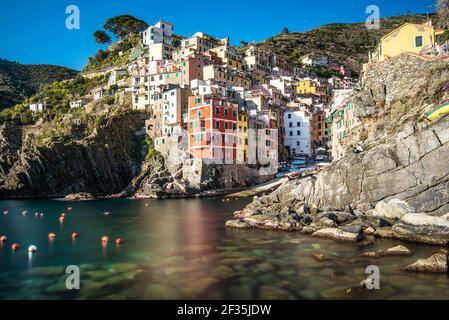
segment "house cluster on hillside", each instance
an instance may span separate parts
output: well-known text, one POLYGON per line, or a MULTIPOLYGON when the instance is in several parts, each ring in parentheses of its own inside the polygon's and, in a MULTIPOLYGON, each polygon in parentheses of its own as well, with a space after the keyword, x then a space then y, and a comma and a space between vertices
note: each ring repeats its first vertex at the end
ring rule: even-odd
MULTIPOLYGON (((131 100, 132 108, 147 114, 146 133, 153 139, 155 148, 165 155, 175 148, 186 150, 190 159, 211 160, 221 160, 227 164, 259 164, 268 160, 275 163, 296 159, 322 160, 338 160, 351 151, 345 143, 354 130, 363 130, 362 122, 357 116, 352 100, 356 80, 345 66, 325 55, 313 53, 301 57, 298 65, 291 64, 282 57, 263 47, 252 45, 241 48, 233 47, 229 38, 219 39, 201 32, 180 41, 174 41, 174 25, 166 21, 161 21, 142 32, 142 49, 137 50, 128 65, 82 74, 86 77, 95 77, 101 74, 110 76, 108 83, 93 90, 89 99, 100 100, 112 94, 121 99, 131 100), (333 74, 327 79, 309 71, 319 68, 333 71, 319 74, 333 74)), ((369 54, 369 63, 364 65, 364 69, 404 53, 427 56, 447 54, 448 50, 437 44, 436 38, 444 30, 436 30, 430 22, 423 25, 407 23, 383 37, 375 51, 369 54)), ((89 102, 84 99, 71 101, 70 108, 81 108, 89 102)), ((45 109, 46 105, 37 103, 29 106, 32 111, 39 112, 45 109)))
POLYGON ((149 51, 137 60, 132 79, 133 93, 133 108, 149 113, 151 119, 147 121, 147 132, 153 138, 157 151, 166 152, 171 146, 170 141, 180 141, 179 137, 186 131, 188 136, 188 151, 191 157, 203 159, 222 159, 229 163, 246 163, 255 157, 264 157, 281 161, 293 158, 313 158, 320 152, 325 154, 328 143, 326 118, 329 114, 332 95, 335 90, 350 90, 355 82, 351 77, 351 72, 342 65, 326 56, 313 53, 300 58, 303 65, 324 67, 335 71, 332 78, 323 78, 308 72, 301 66, 294 66, 279 55, 254 45, 239 49, 231 45, 229 38, 219 39, 201 32, 182 40, 179 46, 174 46, 173 35, 174 25, 166 21, 161 21, 142 32, 142 43, 149 51), (253 152, 255 146, 251 143, 257 144, 257 152, 253 152), (255 133, 257 140, 250 137, 255 133))

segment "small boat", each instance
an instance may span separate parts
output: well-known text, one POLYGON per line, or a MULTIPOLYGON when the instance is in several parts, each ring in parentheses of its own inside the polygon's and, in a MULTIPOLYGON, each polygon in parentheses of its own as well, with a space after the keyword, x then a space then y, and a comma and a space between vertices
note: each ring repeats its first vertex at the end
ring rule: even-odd
POLYGON ((420 123, 427 120, 428 121, 433 121, 446 114, 449 114, 449 101, 447 102, 435 109, 421 117, 418 121, 420 123))

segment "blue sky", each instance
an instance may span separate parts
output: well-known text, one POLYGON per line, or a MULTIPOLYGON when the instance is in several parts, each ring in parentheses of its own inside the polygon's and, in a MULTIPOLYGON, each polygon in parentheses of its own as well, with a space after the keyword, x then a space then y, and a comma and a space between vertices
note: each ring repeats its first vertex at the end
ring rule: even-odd
POLYGON ((231 43, 237 44, 241 41, 259 41, 279 33, 285 25, 291 31, 305 31, 323 24, 335 22, 357 22, 366 20, 367 16, 365 10, 368 5, 375 4, 380 8, 381 17, 408 13, 423 13, 434 11, 434 0, 316 0, 312 1, 292 0, 229 0, 225 1, 167 0, 160 1, 152 0, 33 0, 0 0, 0 58, 26 63, 46 63, 66 66, 81 70, 87 61, 87 57, 94 54, 101 46, 96 44, 92 35, 94 31, 100 29, 108 18, 121 14, 131 14, 151 24, 162 18, 175 23, 175 33, 187 36, 200 31, 219 37, 231 36, 231 43), (68 5, 77 5, 80 10, 80 30, 68 30, 65 26, 66 15, 65 10, 68 5))

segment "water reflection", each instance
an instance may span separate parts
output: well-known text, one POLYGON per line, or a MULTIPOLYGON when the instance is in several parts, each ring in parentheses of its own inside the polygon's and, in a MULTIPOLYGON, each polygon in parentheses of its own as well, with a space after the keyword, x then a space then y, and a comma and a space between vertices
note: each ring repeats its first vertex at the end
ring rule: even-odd
MULTIPOLYGON (((352 244, 339 243, 290 233, 253 230, 225 230, 224 223, 233 211, 244 207, 245 201, 223 202, 219 199, 183 199, 166 201, 150 201, 116 200, 69 203, 62 201, 4 201, 0 203, 0 209, 15 213, 0 217, 0 233, 8 236, 10 243, 17 242, 22 245, 21 251, 11 252, 9 247, 0 247, 0 298, 49 299, 262 299, 374 299, 419 298, 446 299, 449 294, 448 278, 444 276, 407 274, 400 271, 401 266, 430 255, 436 248, 406 244, 415 253, 412 257, 350 262, 350 259, 369 249, 352 244), (380 264, 382 274, 381 289, 376 292, 346 291, 366 277, 365 271, 366 265, 380 264), (81 290, 76 293, 66 291, 64 270, 67 265, 78 265, 81 271, 81 290), (22 210, 46 212, 45 219, 24 218, 19 214, 22 210), (74 209, 66 215, 63 229, 59 229, 58 215, 69 205, 74 209), (332 257, 331 262, 319 263, 311 257, 316 252, 332 257), (26 247, 34 242, 40 250, 35 256, 28 255, 26 247), (53 242, 47 235, 54 230, 60 230, 53 242), (110 243, 100 243, 103 235, 109 235, 110 243), (116 238, 125 239, 122 245, 115 245, 116 238), (73 230, 80 234, 80 238, 72 239, 73 230), (103 212, 111 212, 107 217, 103 212)), ((400 241, 378 241, 368 251, 395 246, 400 241)))

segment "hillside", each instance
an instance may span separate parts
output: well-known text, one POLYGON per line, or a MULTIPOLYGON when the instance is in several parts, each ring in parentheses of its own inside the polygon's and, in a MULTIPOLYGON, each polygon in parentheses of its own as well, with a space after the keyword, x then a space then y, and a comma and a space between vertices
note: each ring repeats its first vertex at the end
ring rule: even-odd
POLYGON ((294 230, 320 237, 355 241, 363 239, 363 231, 371 226, 371 234, 375 231, 378 236, 435 244, 449 244, 449 228, 447 224, 447 215, 449 208, 449 167, 446 162, 449 149, 449 119, 447 115, 431 122, 421 123, 416 121, 423 115, 449 100, 449 91, 444 88, 449 81, 449 57, 429 60, 412 55, 404 54, 371 66, 360 80, 362 89, 351 97, 356 116, 361 120, 361 125, 346 135, 345 141, 348 152, 356 145, 362 145, 364 152, 358 154, 351 152, 325 169, 307 177, 287 182, 272 194, 256 199, 241 212, 237 212, 235 220, 228 222, 228 227, 294 230))
POLYGON ((78 72, 69 68, 51 65, 40 64, 36 65, 27 65, 0 59, 0 110, 4 108, 9 107, 21 102, 27 98, 33 95, 40 89, 41 85, 45 85, 57 81, 74 78, 78 72))
MULTIPOLYGON (((355 71, 360 71, 363 63, 366 63, 368 58, 367 53, 375 47, 382 36, 388 33, 406 22, 419 23, 426 22, 427 18, 426 14, 419 14, 415 15, 408 15, 389 17, 381 19, 380 29, 376 30, 367 30, 365 23, 339 24, 332 24, 324 25, 306 32, 285 32, 257 44, 259 46, 267 48, 289 59, 290 62, 298 64, 300 56, 313 52, 326 54, 355 71)), ((430 16, 433 20, 437 19, 435 15, 430 16)))

